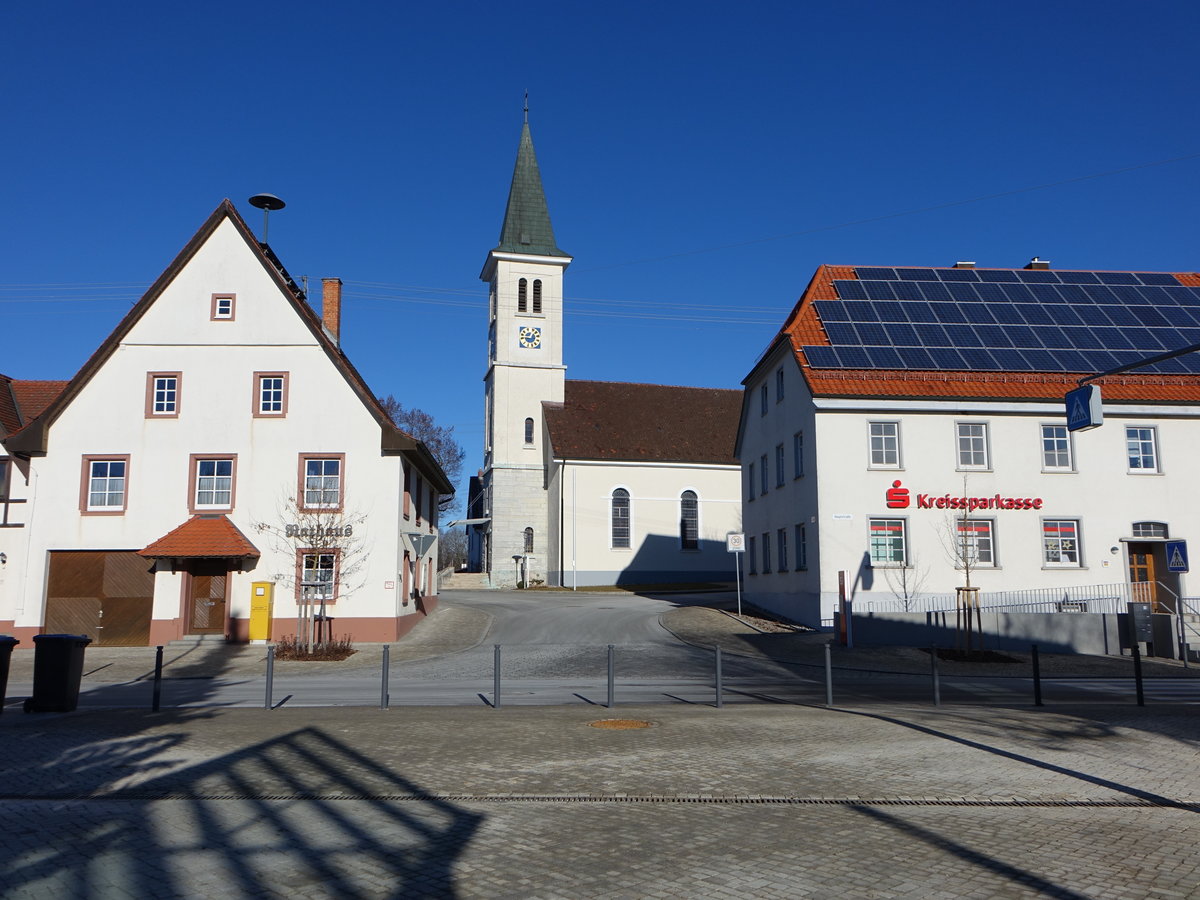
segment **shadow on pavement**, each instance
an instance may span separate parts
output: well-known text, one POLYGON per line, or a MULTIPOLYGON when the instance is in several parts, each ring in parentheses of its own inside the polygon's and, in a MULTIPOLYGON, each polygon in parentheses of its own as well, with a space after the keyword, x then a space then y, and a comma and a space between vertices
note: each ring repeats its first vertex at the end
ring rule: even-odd
POLYGON ((25 727, 5 729, 9 754, 0 766, 7 823, 0 850, 5 895, 45 892, 45 896, 262 896, 318 886, 328 897, 454 895, 452 867, 485 818, 434 796, 320 728, 308 727, 250 743, 232 752, 206 757, 201 720, 210 714, 181 712, 165 714, 132 713, 118 717, 89 716, 96 728, 81 729, 25 727))

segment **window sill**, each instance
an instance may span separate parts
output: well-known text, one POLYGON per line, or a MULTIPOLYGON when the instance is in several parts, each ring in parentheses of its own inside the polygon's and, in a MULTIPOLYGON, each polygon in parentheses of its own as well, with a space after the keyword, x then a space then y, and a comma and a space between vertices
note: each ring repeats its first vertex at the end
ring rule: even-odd
POLYGON ((868 465, 868 471, 890 471, 894 472, 901 471, 905 471, 905 467, 901 466, 868 465))
POLYGON ((1043 565, 1041 568, 1042 571, 1073 571, 1086 570, 1090 567, 1083 565, 1043 565))
POLYGON ((955 471, 958 472, 968 474, 974 473, 983 474, 993 473, 993 469, 989 467, 963 467, 956 467, 955 471))
POLYGON ((1079 474, 1077 469, 1047 469, 1043 468, 1040 474, 1079 474))
POLYGON ((1162 476, 1164 473, 1160 471, 1156 471, 1140 469, 1129 469, 1126 474, 1137 476, 1162 476))

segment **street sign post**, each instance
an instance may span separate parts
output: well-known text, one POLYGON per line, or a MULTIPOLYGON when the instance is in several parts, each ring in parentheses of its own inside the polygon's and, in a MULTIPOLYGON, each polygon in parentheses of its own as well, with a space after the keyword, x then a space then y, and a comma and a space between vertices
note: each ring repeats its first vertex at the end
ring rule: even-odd
POLYGON ((738 616, 742 616, 741 603, 740 578, 740 554, 745 552, 745 537, 744 533, 730 532, 727 535, 727 551, 735 555, 735 581, 737 593, 737 602, 738 616))
POLYGON ((1067 393, 1065 398, 1068 430, 1073 432, 1094 429, 1103 423, 1103 412, 1100 386, 1093 384, 1088 384, 1067 393))
POLYGON ((1189 572, 1187 545, 1186 541, 1179 540, 1165 542, 1165 550, 1168 571, 1175 573, 1185 573, 1189 572))

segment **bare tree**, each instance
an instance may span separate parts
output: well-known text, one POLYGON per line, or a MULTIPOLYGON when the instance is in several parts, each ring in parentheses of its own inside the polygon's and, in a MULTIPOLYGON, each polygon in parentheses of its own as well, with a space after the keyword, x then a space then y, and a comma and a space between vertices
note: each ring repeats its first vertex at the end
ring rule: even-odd
POLYGON ((314 643, 331 640, 327 604, 334 596, 345 598, 363 586, 367 557, 363 529, 367 516, 363 513, 300 503, 294 493, 285 492, 278 505, 276 521, 253 521, 252 526, 257 532, 266 536, 272 548, 286 559, 295 559, 295 565, 273 574, 273 579, 298 597, 296 640, 311 654, 314 643))
POLYGON ((458 529, 440 530, 438 546, 439 568, 443 569, 448 567, 459 568, 467 559, 467 536, 464 530, 458 529))
POLYGON ((963 481, 962 503, 958 514, 949 517, 942 523, 941 532, 943 547, 955 568, 963 573, 963 585, 956 589, 956 646, 969 652, 974 649, 976 635, 982 642, 982 624, 977 585, 972 585, 972 573, 980 564, 980 540, 976 528, 976 522, 971 518, 967 480, 965 475, 963 481))
POLYGON ((901 604, 905 612, 911 611, 913 605, 924 590, 928 575, 928 569, 920 566, 916 556, 911 555, 907 565, 896 567, 883 567, 884 576, 893 595, 901 604))
MULTIPOLYGON (((379 403, 395 425, 426 445, 443 470, 451 484, 457 484, 461 476, 465 450, 454 438, 454 426, 438 426, 432 416, 417 408, 406 408, 392 394, 379 398, 379 403)), ((456 506, 456 495, 446 495, 439 499, 439 510, 444 512, 456 506)))

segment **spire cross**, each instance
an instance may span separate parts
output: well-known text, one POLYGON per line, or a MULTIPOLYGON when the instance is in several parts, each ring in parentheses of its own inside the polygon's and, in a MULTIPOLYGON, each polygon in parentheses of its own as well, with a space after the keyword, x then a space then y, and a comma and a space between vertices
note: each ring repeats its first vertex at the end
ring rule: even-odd
POLYGON ((528 115, 529 111, 528 100, 529 94, 528 90, 525 90, 524 95, 524 120, 525 124, 528 124, 528 115))

